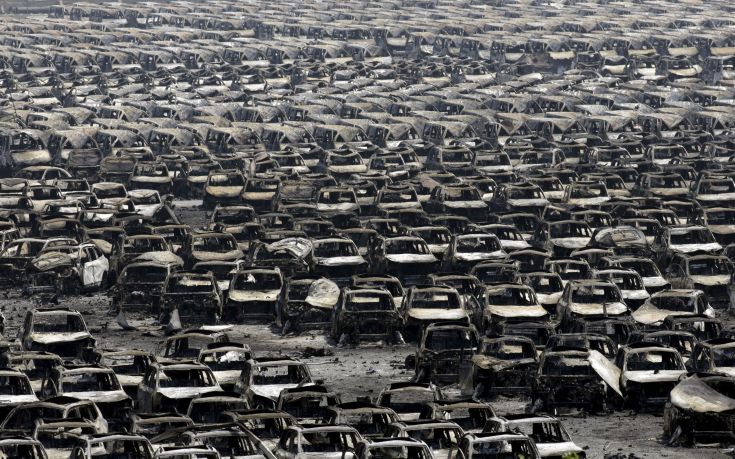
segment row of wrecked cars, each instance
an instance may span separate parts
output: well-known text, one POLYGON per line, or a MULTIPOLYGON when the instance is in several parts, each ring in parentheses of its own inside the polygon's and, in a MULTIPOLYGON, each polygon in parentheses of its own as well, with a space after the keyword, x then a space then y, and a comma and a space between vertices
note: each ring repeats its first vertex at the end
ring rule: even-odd
MULTIPOLYGON (((99 347, 78 310, 48 307, 28 311, 15 341, 3 343, 0 376, 0 454, 16 457, 127 458, 311 457, 432 459, 586 457, 554 415, 574 409, 597 415, 627 409, 663 415, 664 442, 683 445, 733 441, 735 335, 723 319, 730 311, 735 240, 735 156, 732 6, 725 2, 577 4, 553 9, 535 2, 297 3, 176 2, 164 4, 70 4, 2 16, 0 45, 0 281, 49 305, 63 298, 106 291, 118 323, 127 330, 152 317, 171 332, 156 351, 99 347), (345 401, 296 357, 256 355, 247 344, 231 341, 227 324, 273 323, 283 338, 322 330, 336 346, 417 343, 405 363, 412 380, 387 385, 376 397, 345 401), (526 414, 499 416, 487 402, 501 395, 526 399, 526 414), (460 388, 463 400, 444 396, 447 384, 460 388)), ((95 314, 108 313, 98 294, 92 297, 95 314)))
POLYGON ((488 457, 510 451, 532 458, 551 457, 586 457, 584 450, 575 444, 560 421, 552 416, 537 414, 499 416, 488 403, 470 399, 448 399, 434 383, 405 382, 388 384, 373 401, 367 396, 348 402, 322 382, 313 378, 308 364, 290 356, 257 356, 247 344, 231 341, 228 326, 210 326, 183 330, 164 339, 154 353, 136 349, 106 349, 97 347, 79 311, 56 307, 28 311, 17 342, 3 342, 0 394, 0 452, 11 457, 64 458, 122 457, 139 459, 160 458, 267 458, 348 457, 352 458, 401 457, 422 459, 472 457, 482 451, 488 457))

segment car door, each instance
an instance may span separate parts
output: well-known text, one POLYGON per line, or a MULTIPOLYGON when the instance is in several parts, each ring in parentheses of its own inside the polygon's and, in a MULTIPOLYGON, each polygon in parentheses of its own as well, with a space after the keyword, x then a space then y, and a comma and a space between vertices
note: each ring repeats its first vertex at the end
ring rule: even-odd
POLYGON ((153 391, 155 387, 156 377, 156 373, 155 369, 149 369, 142 382, 138 385, 137 396, 137 401, 139 409, 148 412, 153 411, 153 391))
POLYGON ((106 272, 109 270, 109 263, 106 257, 95 247, 83 247, 81 249, 82 271, 81 275, 84 288, 96 287, 101 285, 106 272))
POLYGON ((688 278, 681 263, 678 263, 679 260, 674 260, 674 264, 670 265, 666 270, 666 275, 667 279, 675 289, 680 288, 689 288, 688 284, 689 284, 688 278))

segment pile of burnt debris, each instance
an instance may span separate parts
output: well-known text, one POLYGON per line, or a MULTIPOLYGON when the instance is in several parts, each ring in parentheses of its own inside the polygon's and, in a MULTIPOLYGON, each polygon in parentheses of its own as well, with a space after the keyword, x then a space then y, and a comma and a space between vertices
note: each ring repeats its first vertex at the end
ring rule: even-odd
POLYGON ((554 415, 573 408, 598 417, 622 410, 663 414, 664 444, 731 443, 735 437, 735 335, 724 320, 732 307, 735 236, 735 6, 726 1, 568 1, 562 4, 523 0, 241 1, 44 5, 31 2, 3 15, 0 29, 0 282, 48 306, 28 311, 17 335, 0 342, 0 457, 105 458, 586 458, 554 415), (322 329, 334 346, 417 344, 405 363, 414 378, 386 386, 376 398, 345 402, 300 359, 257 355, 248 344, 232 341, 231 327, 253 323, 273 324, 283 340, 322 329), (154 319, 170 333, 156 352, 98 347, 79 310, 50 306, 61 298, 106 291, 118 323, 131 330, 141 318, 154 319), (527 399, 524 415, 497 415, 489 402, 498 397, 527 399), (444 396, 446 385, 460 391, 462 398, 444 396), (196 225, 181 216, 198 213, 196 225))

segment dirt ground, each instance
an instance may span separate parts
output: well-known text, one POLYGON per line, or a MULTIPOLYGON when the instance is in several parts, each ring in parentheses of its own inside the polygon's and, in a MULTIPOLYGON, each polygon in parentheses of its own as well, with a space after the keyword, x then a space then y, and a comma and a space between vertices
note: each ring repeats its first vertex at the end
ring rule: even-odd
MULTIPOLYGON (((303 358, 310 366, 314 378, 323 380, 333 389, 342 393, 344 402, 353 400, 358 396, 376 396, 387 383, 409 380, 411 373, 403 368, 404 358, 415 350, 413 344, 387 347, 371 346, 355 348, 341 348, 331 345, 322 334, 316 333, 283 337, 266 325, 237 325, 230 331, 234 340, 249 344, 257 355, 291 355, 303 358), (309 356, 315 349, 317 355, 309 356)), ((725 458, 734 456, 720 447, 690 449, 665 447, 661 444, 662 418, 658 416, 619 412, 612 415, 589 417, 578 415, 561 416, 564 424, 575 442, 586 449, 589 458, 602 458, 608 453, 635 454, 639 457, 652 458, 725 458)), ((99 346, 106 349, 135 348, 153 351, 163 338, 161 328, 150 319, 130 318, 131 323, 139 327, 139 331, 123 331, 109 313, 109 300, 103 293, 78 297, 61 298, 59 306, 71 307, 82 311, 92 334, 97 338, 99 346)), ((0 291, 0 306, 6 318, 6 340, 14 339, 27 309, 34 307, 34 302, 21 296, 19 290, 0 291)), ((501 399, 490 402, 498 414, 523 412, 525 400, 501 399)), ((180 202, 178 211, 182 218, 193 227, 201 227, 204 223, 204 212, 182 207, 180 202)), ((459 396, 457 388, 447 387, 444 393, 450 396, 459 396)))

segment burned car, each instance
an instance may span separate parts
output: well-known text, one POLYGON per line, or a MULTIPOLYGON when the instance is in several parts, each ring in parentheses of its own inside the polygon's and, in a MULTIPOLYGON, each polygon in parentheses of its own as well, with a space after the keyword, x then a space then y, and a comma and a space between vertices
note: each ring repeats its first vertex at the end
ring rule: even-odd
POLYGON ((37 402, 38 401, 27 375, 17 370, 9 369, 2 369, 0 372, 0 398, 0 414, 5 418, 13 408, 22 404, 37 402))
POLYGON ((560 346, 545 351, 540 358, 537 376, 532 389, 532 410, 555 412, 562 408, 580 408, 592 413, 601 413, 607 410, 606 399, 607 387, 603 380, 592 367, 589 357, 591 351, 581 348, 560 346))
POLYGON ((610 317, 624 317, 630 314, 629 310, 618 287, 613 282, 598 280, 583 280, 579 281, 572 281, 567 284, 557 307, 557 316, 560 320, 562 330, 569 332, 574 331, 576 321, 586 321, 610 317))
POLYGON ((425 328, 415 355, 407 357, 406 362, 407 369, 414 368, 416 373, 415 378, 416 382, 454 383, 458 381, 462 367, 469 366, 472 358, 478 347, 478 336, 474 326, 448 325, 431 325, 425 328))
POLYGON ((227 391, 232 391, 245 365, 245 362, 253 358, 253 354, 249 346, 245 344, 232 342, 212 342, 200 351, 197 361, 206 365, 211 369, 220 386, 227 391))
POLYGON ((664 437, 669 444, 677 444, 688 446, 700 443, 710 443, 714 442, 731 443, 735 435, 733 431, 733 409, 735 409, 735 399, 732 398, 735 387, 735 379, 729 376, 713 376, 692 374, 681 379, 669 394, 663 413, 664 423, 663 429, 664 437))
POLYGON ((586 459, 586 454, 583 449, 574 443, 561 422, 554 417, 542 415, 508 415, 489 419, 482 433, 512 432, 524 434, 532 438, 541 458, 570 457, 581 459, 586 459))
POLYGON ((126 266, 120 274, 111 292, 113 310, 124 312, 149 312, 156 316, 160 314, 163 303, 163 297, 168 281, 169 276, 179 268, 175 265, 152 262, 133 262, 126 266))
POLYGON ((200 363, 172 362, 166 363, 154 362, 149 368, 138 388, 137 395, 137 405, 140 410, 146 412, 155 412, 168 411, 182 413, 187 413, 190 401, 197 396, 221 390, 212 371, 206 366, 200 363))
POLYGON ((435 271, 439 264, 439 260, 434 256, 425 241, 417 237, 400 236, 388 238, 379 238, 368 248, 368 255, 371 271, 378 274, 387 273, 394 275, 408 283, 417 283, 423 277, 435 271))
POLYGON ((691 353, 690 365, 694 371, 702 373, 716 374, 728 376, 735 376, 735 340, 728 338, 716 338, 696 343, 691 353))
POLYGON ((83 400, 88 400, 94 402, 108 422, 113 422, 119 425, 126 420, 127 416, 131 413, 133 406, 133 401, 124 391, 113 369, 97 365, 68 366, 56 367, 42 386, 41 392, 45 398, 63 396, 83 400))
POLYGON ((298 360, 287 357, 266 357, 247 361, 241 373, 235 386, 235 391, 246 399, 253 407, 266 408, 275 408, 275 404, 281 391, 288 388, 293 388, 313 382, 308 365, 298 360))
POLYGON ((65 308, 50 308, 48 309, 35 309, 27 312, 22 326, 19 332, 19 337, 23 349, 31 351, 44 351, 53 353, 65 358, 76 359, 82 359, 89 358, 91 349, 95 346, 96 341, 88 331, 85 321, 80 312, 65 308))
POLYGON ((593 365, 607 383, 616 393, 622 397, 626 406, 639 410, 654 409, 660 409, 666 401, 670 392, 677 383, 680 377, 687 372, 682 357, 675 349, 661 346, 653 343, 640 342, 621 347, 616 354, 613 366, 605 357, 592 351, 593 365))
POLYGON ((388 342, 401 342, 400 331, 403 324, 402 319, 394 304, 393 297, 387 289, 377 288, 355 288, 347 287, 342 290, 339 300, 333 309, 332 318, 331 337, 341 344, 354 343, 369 340, 380 340, 388 342))
POLYGON ((715 311, 709 304, 705 295, 701 290, 687 290, 673 289, 656 293, 649 298, 642 306, 632 313, 633 319, 644 326, 651 328, 662 327, 665 320, 669 317, 677 317, 681 316, 685 317, 695 315, 703 315, 712 318, 715 316, 715 311))
POLYGON ((479 345, 477 353, 472 357, 472 365, 465 373, 460 375, 460 384, 463 394, 470 395, 477 399, 499 395, 531 394, 538 369, 538 359, 535 344, 530 338, 518 336, 485 337, 479 345))
POLYGON ((169 275, 163 295, 162 314, 161 323, 167 323, 174 312, 178 314, 179 318, 184 325, 207 323, 216 325, 222 317, 223 309, 222 295, 216 280, 211 272, 202 272, 182 271, 169 275))
POLYGON ((448 286, 419 285, 409 289, 403 305, 404 331, 408 338, 417 340, 421 337, 424 329, 428 326, 435 323, 449 323, 469 325, 473 322, 471 312, 466 309, 463 301, 457 290, 448 286))
POLYGON ((398 382, 387 385, 378 395, 376 401, 377 405, 393 409, 401 421, 410 421, 417 420, 421 413, 422 405, 443 399, 441 388, 431 383, 398 382))
POLYGON ((246 319, 248 320, 265 321, 269 322, 276 317, 277 307, 284 286, 284 280, 279 268, 272 269, 248 269, 236 272, 231 278, 227 301, 224 312, 225 316, 236 318, 241 321, 246 319))
POLYGON ((279 300, 276 321, 282 328, 282 334, 317 328, 327 328, 331 325, 332 317, 332 311, 340 297, 340 290, 338 285, 327 278, 312 276, 292 276, 288 281, 279 300))
POLYGON ((532 288, 526 285, 518 284, 500 284, 487 286, 482 293, 481 301, 482 307, 482 328, 486 335, 496 331, 506 323, 515 323, 532 321, 543 322, 548 321, 549 313, 540 305, 532 288))

